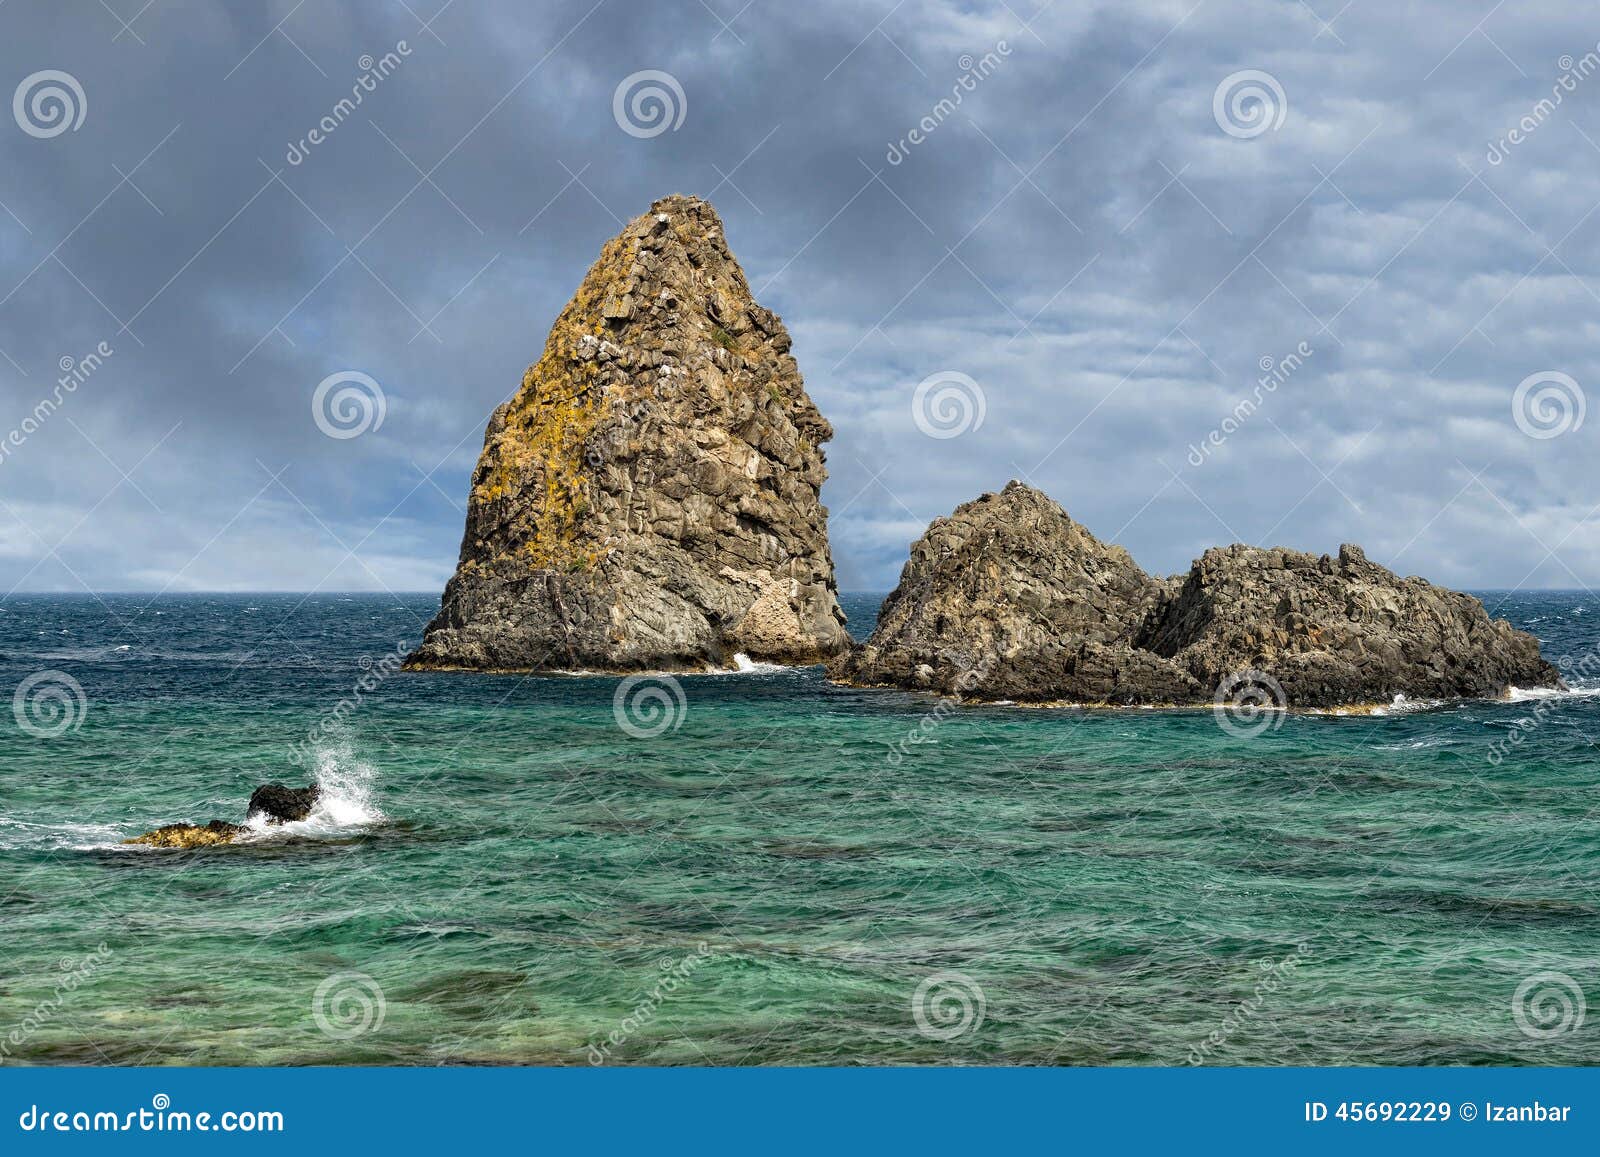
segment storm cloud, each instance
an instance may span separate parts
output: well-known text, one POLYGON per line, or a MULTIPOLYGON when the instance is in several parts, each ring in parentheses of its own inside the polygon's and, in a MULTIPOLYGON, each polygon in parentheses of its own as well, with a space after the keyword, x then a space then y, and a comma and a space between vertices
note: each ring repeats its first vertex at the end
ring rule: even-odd
POLYGON ((726 0, 197 4, 13 0, 0 8, 0 79, 15 98, 0 139, 0 590, 438 589, 454 567, 469 476, 490 410, 510 394, 602 243, 655 198, 680 191, 712 200, 759 299, 784 317, 811 394, 836 427, 825 496, 842 587, 886 590, 927 521, 1015 476, 1030 481, 1154 572, 1180 571, 1206 546, 1234 540, 1320 551, 1359 541, 1376 562, 1461 587, 1576 587, 1600 578, 1592 472, 1600 415, 1581 419, 1600 378, 1595 260, 1600 218, 1600 17, 1579 2, 1162 0, 1032 3, 726 0), (343 429, 313 405, 319 382, 347 374, 343 429))

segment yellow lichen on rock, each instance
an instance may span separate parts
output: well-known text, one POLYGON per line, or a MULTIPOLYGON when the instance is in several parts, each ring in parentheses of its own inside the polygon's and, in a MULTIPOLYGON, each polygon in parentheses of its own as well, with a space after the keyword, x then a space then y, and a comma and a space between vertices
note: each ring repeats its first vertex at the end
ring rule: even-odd
POLYGON ((184 849, 208 847, 232 843, 244 828, 221 821, 213 821, 209 825, 178 824, 166 825, 122 842, 127 845, 142 845, 161 848, 184 849))
POLYGON ((581 355, 580 343, 592 343, 607 330, 605 312, 624 298, 633 248, 620 237, 608 242, 574 297, 553 325, 540 360, 527 370, 520 390, 505 409, 503 428, 489 440, 472 494, 474 502, 491 503, 512 495, 536 498, 524 517, 522 550, 536 569, 566 570, 594 564, 600 555, 578 547, 588 485, 584 451, 604 411, 603 391, 597 388, 599 365, 581 355))
POLYGON ((460 561, 436 617, 408 665, 414 668, 549 669, 695 668, 726 664, 737 650, 774 661, 815 663, 849 644, 838 603, 819 490, 827 475, 821 448, 833 432, 807 395, 781 319, 755 302, 712 207, 694 197, 664 197, 607 243, 558 319, 515 396, 493 414, 474 476, 460 561), (725 571, 769 573, 773 591, 753 614, 766 586, 728 578, 725 571))

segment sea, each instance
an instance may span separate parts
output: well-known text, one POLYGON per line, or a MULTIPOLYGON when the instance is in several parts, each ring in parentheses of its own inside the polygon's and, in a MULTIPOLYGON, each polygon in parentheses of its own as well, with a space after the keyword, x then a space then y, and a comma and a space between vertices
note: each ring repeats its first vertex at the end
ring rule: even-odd
MULTIPOLYGON (((1571 672, 1569 690, 1453 704, 1398 702, 1372 714, 960 706, 920 694, 833 687, 820 671, 741 663, 728 673, 628 678, 401 672, 397 666, 438 606, 436 594, 13 595, 0 601, 0 1065, 1567 1065, 1600 1061, 1600 598, 1585 592, 1477 593, 1571 672), (121 842, 159 824, 242 819, 254 787, 319 783, 322 799, 306 821, 254 828, 227 847, 175 852, 121 842)), ((881 593, 843 598, 856 637, 871 631, 881 593)))

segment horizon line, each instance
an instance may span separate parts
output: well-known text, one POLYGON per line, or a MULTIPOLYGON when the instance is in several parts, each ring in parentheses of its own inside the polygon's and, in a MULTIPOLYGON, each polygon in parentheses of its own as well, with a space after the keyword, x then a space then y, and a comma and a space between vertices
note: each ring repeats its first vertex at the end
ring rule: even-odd
MULTIPOLYGON (((285 588, 239 589, 198 589, 178 591, 158 591, 151 588, 110 589, 66 591, 45 589, 31 590, 19 589, 0 596, 0 603, 18 597, 71 597, 92 599, 113 596, 151 596, 158 598, 237 596, 242 597, 265 596, 346 597, 353 596, 390 597, 421 596, 442 597, 442 588, 422 590, 383 590, 361 589, 332 590, 285 588)), ((1578 586, 1559 587, 1529 586, 1479 586, 1465 584, 1457 589, 1467 592, 1577 594, 1591 595, 1596 593, 1593 588, 1578 586)), ((895 587, 880 588, 837 588, 840 595, 888 594, 895 587)))

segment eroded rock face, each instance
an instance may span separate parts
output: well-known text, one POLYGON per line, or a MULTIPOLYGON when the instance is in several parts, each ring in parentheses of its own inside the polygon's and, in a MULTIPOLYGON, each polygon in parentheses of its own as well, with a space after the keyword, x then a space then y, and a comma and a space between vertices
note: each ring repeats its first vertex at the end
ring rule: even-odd
POLYGON ((1122 547, 1101 543, 1044 493, 1013 480, 1000 494, 986 494, 933 523, 912 549, 898 586, 885 603, 870 641, 830 667, 833 677, 851 683, 908 687, 993 700, 1137 703, 1185 701, 1199 696, 1199 685, 1175 665, 1131 645, 1138 628, 1163 597, 1164 587, 1141 570, 1122 547))
POLYGON ((1338 558, 1239 546, 1208 550, 1185 579, 1157 580, 1143 573, 1121 548, 1100 543, 1044 494, 1014 481, 999 495, 985 495, 933 524, 919 541, 868 643, 830 665, 830 675, 842 682, 924 689, 988 700, 1125 704, 1202 704, 1243 671, 1262 672, 1281 687, 1283 706, 1324 707, 1390 703, 1398 693, 1417 699, 1500 696, 1510 687, 1559 687, 1558 671, 1541 657, 1536 639, 1488 616, 1479 600, 1374 566, 1356 546, 1342 546, 1338 558))
POLYGON ((687 670, 731 665, 734 654, 793 665, 819 662, 847 648, 819 491, 826 476, 822 448, 833 432, 807 395, 782 322, 756 303, 711 205, 693 198, 670 196, 608 243, 551 331, 542 358, 526 373, 520 391, 493 414, 473 481, 459 565, 410 668, 687 670))
POLYGON ((1416 700, 1503 696, 1510 687, 1560 687, 1559 671, 1542 658, 1536 638, 1490 616, 1478 598, 1395 573, 1368 561, 1360 548, 1346 543, 1335 557, 1237 545, 1209 550, 1197 561, 1180 589, 1143 628, 1136 644, 1173 661, 1208 688, 1247 666, 1263 670, 1278 680, 1290 705, 1314 707, 1388 703, 1399 693, 1416 700))

